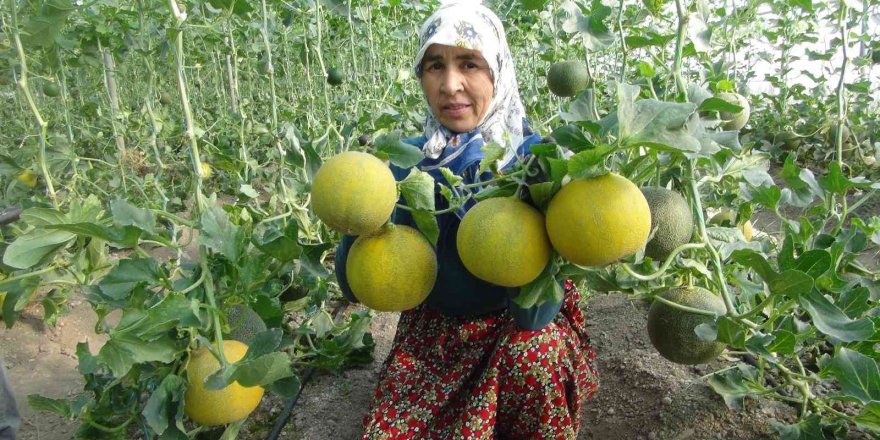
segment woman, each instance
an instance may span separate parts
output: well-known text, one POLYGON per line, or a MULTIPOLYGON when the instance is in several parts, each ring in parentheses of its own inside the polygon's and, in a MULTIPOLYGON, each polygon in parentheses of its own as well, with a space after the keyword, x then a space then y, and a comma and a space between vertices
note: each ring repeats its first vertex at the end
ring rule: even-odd
MULTIPOLYGON (((438 216, 440 234, 437 245, 438 279, 427 300, 417 308, 402 313, 393 345, 382 372, 369 413, 365 417, 365 439, 466 439, 575 438, 579 427, 581 401, 594 393, 598 384, 583 315, 577 306, 580 294, 567 282, 562 303, 547 302, 529 309, 519 308, 511 299, 519 291, 486 283, 466 271, 456 250, 456 232, 468 205, 459 211, 438 216)), ((443 183, 439 169, 444 166, 472 184, 492 177, 478 172, 484 144, 494 141, 507 149, 499 169, 510 165, 541 138, 530 131, 519 94, 511 55, 500 20, 477 0, 444 5, 424 23, 415 68, 429 108, 424 136, 408 140, 421 148, 427 157, 417 166, 443 183)), ((345 260, 354 237, 345 237, 336 252, 336 273, 344 294, 354 301, 345 277, 345 260)), ((409 213, 399 209, 392 218, 393 223, 414 225, 409 213)), ((409 171, 391 167, 396 179, 402 180, 409 171)), ((435 196, 438 210, 449 206, 439 193, 435 196)))

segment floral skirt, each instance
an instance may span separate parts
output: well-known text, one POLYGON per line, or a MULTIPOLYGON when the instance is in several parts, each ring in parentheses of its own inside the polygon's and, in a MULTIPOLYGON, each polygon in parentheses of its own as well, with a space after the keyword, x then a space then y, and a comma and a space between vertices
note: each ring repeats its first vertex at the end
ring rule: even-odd
POLYGON ((595 354, 589 344, 584 315, 577 305, 581 296, 571 283, 566 282, 564 302, 554 321, 539 331, 520 330, 506 312, 475 319, 452 317, 421 307, 402 313, 393 345, 380 378, 369 413, 364 418, 365 440, 390 439, 574 439, 579 431, 581 404, 598 388, 598 376, 594 366, 595 354))

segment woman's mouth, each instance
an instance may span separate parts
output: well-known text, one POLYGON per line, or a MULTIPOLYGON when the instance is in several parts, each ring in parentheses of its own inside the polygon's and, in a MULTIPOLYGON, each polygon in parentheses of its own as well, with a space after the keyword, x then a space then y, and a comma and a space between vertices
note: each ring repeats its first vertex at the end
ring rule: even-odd
POLYGON ((467 112, 471 105, 460 103, 455 104, 449 104, 442 107, 443 113, 449 116, 454 117, 458 117, 462 116, 467 112))

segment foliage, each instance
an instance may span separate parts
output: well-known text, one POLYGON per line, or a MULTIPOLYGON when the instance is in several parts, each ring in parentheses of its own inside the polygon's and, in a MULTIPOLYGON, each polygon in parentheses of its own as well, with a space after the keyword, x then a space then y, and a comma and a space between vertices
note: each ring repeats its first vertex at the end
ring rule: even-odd
MULTIPOLYGON (((233 380, 262 384, 275 395, 290 396, 299 388, 298 372, 310 365, 335 371, 370 358, 369 312, 359 312, 337 322, 330 313, 338 297, 330 266, 337 235, 309 211, 311 183, 323 160, 357 146, 406 169, 417 164, 421 154, 400 136, 422 132, 424 100, 410 69, 417 27, 437 2, 367 1, 137 1, 7 0, 0 10, 0 95, 4 128, 0 136, 0 208, 22 207, 21 220, 0 227, 2 319, 11 328, 24 308, 37 302, 52 325, 73 295, 84 295, 99 316, 97 330, 110 338, 97 354, 82 344, 76 349, 85 392, 70 399, 31 398, 32 405, 80 421, 79 438, 128 438, 137 429, 146 437, 180 438, 197 434, 182 413, 185 354, 220 340, 229 329, 222 312, 235 303, 251 306, 270 327, 253 342, 246 362, 227 365, 210 383, 218 387, 233 380), (345 78, 333 87, 329 74, 335 71, 345 78)), ((728 310, 707 333, 727 345, 730 364, 707 380, 732 408, 758 396, 789 402, 801 411, 797 423, 775 427, 785 439, 844 434, 846 430, 880 431, 876 311, 880 290, 875 264, 880 238, 880 217, 852 213, 876 198, 880 127, 876 78, 877 2, 650 1, 647 10, 641 2, 499 0, 491 3, 506 24, 532 128, 553 138, 532 147, 533 155, 482 188, 466 187, 446 169, 443 183, 416 169, 398 187, 422 233, 436 243, 434 184, 455 211, 473 200, 516 194, 543 211, 564 181, 615 172, 642 186, 666 186, 685 194, 696 220, 695 238, 660 262, 636 254, 617 264, 587 270, 555 257, 536 280, 521 288, 520 304, 559 298, 557 278, 572 277, 595 291, 623 291, 649 300, 659 288, 692 284, 720 294, 728 310), (589 87, 568 100, 552 96, 545 77, 551 64, 581 59, 587 67, 589 87), (739 132, 722 130, 720 114, 740 110, 717 96, 728 91, 747 96, 752 118, 739 132), (781 225, 747 241, 739 228, 760 212, 781 225), (704 220, 724 207, 737 212, 730 224, 710 225, 704 220), (758 91, 748 88, 762 79, 770 86, 758 91), (760 66, 774 69, 764 80, 760 66)), ((503 150, 489 144, 484 169, 492 171, 503 150)))

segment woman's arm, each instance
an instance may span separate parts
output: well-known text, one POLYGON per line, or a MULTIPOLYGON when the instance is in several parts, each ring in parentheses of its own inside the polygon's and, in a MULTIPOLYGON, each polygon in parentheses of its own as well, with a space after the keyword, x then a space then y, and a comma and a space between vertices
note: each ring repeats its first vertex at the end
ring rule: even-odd
POLYGON ((349 235, 343 235, 342 239, 337 247, 335 255, 335 274, 341 291, 345 298, 354 303, 358 303, 359 302, 352 292, 347 280, 346 271, 346 262, 350 249, 357 237, 349 235))

